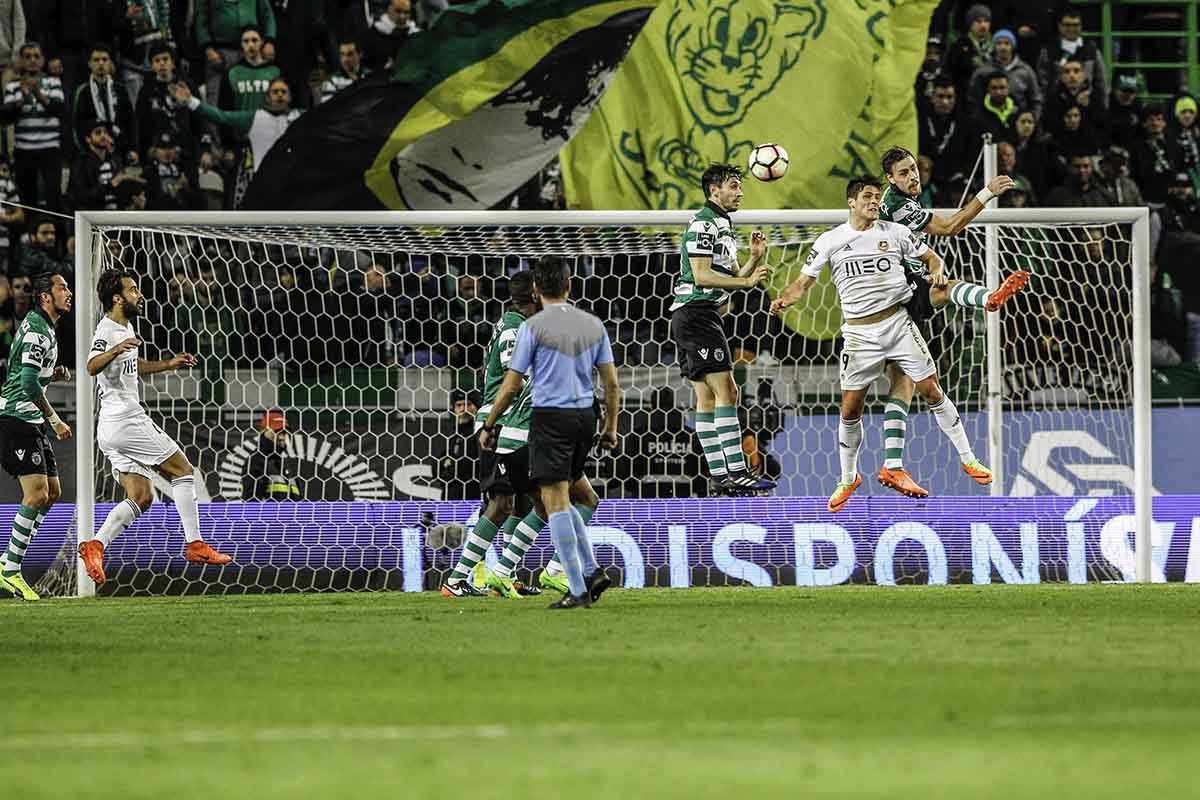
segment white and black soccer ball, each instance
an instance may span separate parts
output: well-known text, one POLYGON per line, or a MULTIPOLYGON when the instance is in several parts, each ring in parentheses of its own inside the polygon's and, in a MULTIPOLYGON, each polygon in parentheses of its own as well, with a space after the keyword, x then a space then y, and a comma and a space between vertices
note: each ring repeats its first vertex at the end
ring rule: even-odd
POLYGON ((762 181, 768 182, 780 179, 786 174, 789 162, 789 158, 787 152, 781 145, 773 143, 766 143, 754 147, 749 156, 749 171, 756 178, 762 181))

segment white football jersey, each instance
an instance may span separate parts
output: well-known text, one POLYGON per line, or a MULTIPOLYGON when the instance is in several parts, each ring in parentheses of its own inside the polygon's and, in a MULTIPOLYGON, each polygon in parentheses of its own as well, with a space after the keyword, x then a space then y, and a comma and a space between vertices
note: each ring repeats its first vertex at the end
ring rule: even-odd
POLYGON ((819 278, 825 265, 829 265, 845 318, 850 319, 865 317, 911 299, 912 291, 907 282, 903 265, 903 259, 916 259, 929 249, 918 235, 899 224, 878 220, 864 232, 855 230, 846 222, 818 237, 802 269, 803 274, 819 278))
MULTIPOLYGON (((135 347, 115 357, 97 377, 100 404, 99 417, 101 421, 123 420, 145 415, 146 411, 140 402, 140 383, 138 371, 139 348, 135 347)), ((97 325, 89 355, 89 360, 108 351, 125 340, 136 336, 136 332, 129 326, 119 324, 105 315, 97 325)))

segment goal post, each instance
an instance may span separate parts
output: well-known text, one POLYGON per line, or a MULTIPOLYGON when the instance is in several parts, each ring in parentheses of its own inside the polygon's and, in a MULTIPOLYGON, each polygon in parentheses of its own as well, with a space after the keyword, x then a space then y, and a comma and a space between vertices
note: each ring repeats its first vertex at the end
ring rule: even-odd
MULTIPOLYGON (((110 263, 105 244, 120 231, 148 231, 176 240, 223 238, 282 247, 385 251, 413 250, 410 233, 441 231, 440 248, 496 246, 493 237, 508 235, 511 241, 538 241, 526 254, 553 252, 585 258, 596 252, 619 252, 631 230, 653 245, 639 245, 645 252, 678 253, 678 235, 691 216, 691 211, 469 212, 330 212, 80 212, 76 214, 76 404, 77 536, 81 542, 91 537, 97 525, 94 514, 97 498, 97 474, 108 469, 96 450, 94 434, 95 403, 94 382, 85 372, 91 334, 99 313, 94 287, 98 272, 110 263)), ((987 282, 997 281, 1008 238, 1023 229, 1080 230, 1101 227, 1121 231, 1122 260, 1129 268, 1132 372, 1129 401, 1120 408, 1132 410, 1132 491, 1135 514, 1136 579, 1151 581, 1152 479, 1151 465, 1149 220, 1145 208, 1105 208, 1101 209, 997 209, 984 211, 955 241, 935 243, 935 248, 966 248, 985 265, 987 282)), ((819 231, 846 221, 845 209, 741 211, 732 216, 738 230, 758 226, 771 229, 769 262, 795 267, 819 231)), ((1002 384, 1012 378, 1003 372, 1005 329, 989 314, 985 344, 967 367, 979 379, 980 409, 987 418, 987 451, 1005 475, 1017 476, 1017 467, 1001 453, 1006 412, 1002 384)), ((773 370, 801 382, 819 373, 769 365, 754 368, 759 376, 773 370)), ((819 494, 818 480, 827 475, 815 475, 791 484, 794 494, 819 494)), ((75 592, 84 596, 96 591, 82 569, 75 569, 75 592)), ((1047 261, 1064 256, 1064 247, 1052 242, 1039 250, 1037 257, 1047 261)), ((677 377, 676 367, 659 366, 640 375, 677 377)), ((992 493, 1007 494, 1014 480, 1006 477, 993 486, 992 493)), ((841 319, 837 307, 823 307, 821 314, 841 319)), ((798 434, 794 440, 816 448, 824 446, 798 434)), ((806 453, 792 451, 793 460, 806 458, 806 453)), ((822 397, 822 408, 829 407, 832 397, 822 397)), ((415 362, 403 370, 423 369, 415 362)))

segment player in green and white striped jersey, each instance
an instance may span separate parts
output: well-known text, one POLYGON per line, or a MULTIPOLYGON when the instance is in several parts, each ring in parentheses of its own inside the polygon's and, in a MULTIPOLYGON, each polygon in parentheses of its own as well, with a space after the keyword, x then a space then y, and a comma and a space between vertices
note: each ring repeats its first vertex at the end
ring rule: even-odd
MULTIPOLYGON (((911 152, 901 147, 893 147, 882 156, 881 166, 888 182, 881 199, 879 219, 900 224, 919 236, 952 236, 959 233, 982 212, 989 201, 1013 187, 1012 178, 1004 175, 998 176, 950 218, 941 217, 920 204, 921 182, 916 160, 911 152)), ((905 262, 905 270, 913 296, 907 307, 911 318, 920 326, 935 311, 949 304, 995 312, 1029 281, 1029 273, 1020 271, 1010 274, 995 292, 989 292, 986 287, 951 278, 945 288, 931 288, 923 265, 905 262)), ((885 462, 876 476, 880 484, 911 497, 928 497, 928 491, 915 482, 904 466, 903 459, 907 418, 915 387, 911 378, 893 361, 886 367, 890 386, 885 409, 885 462)))
POLYGON ((752 234, 749 259, 744 266, 738 263, 738 242, 728 213, 738 210, 743 196, 740 169, 728 164, 712 164, 704 173, 700 182, 707 201, 691 219, 681 241, 680 272, 676 279, 671 314, 671 332, 681 373, 692 385, 696 400, 696 430, 716 493, 755 494, 775 488, 775 482, 749 474, 742 449, 742 433, 737 415, 738 389, 732 375, 732 356, 725 334, 721 311, 730 299, 730 290, 755 287, 769 276, 770 268, 764 264, 765 238, 758 230, 752 234))
POLYGON ((8 545, 0 571, 0 587, 27 601, 38 600, 38 595, 24 580, 21 571, 23 557, 46 514, 61 494, 61 485, 53 450, 42 423, 47 421, 59 440, 68 439, 73 433, 50 405, 45 395, 45 387, 53 380, 70 381, 70 370, 56 365, 58 353, 55 327, 61 317, 71 310, 72 294, 63 275, 43 275, 36 276, 32 286, 36 304, 27 314, 16 331, 9 356, 7 377, 0 390, 0 464, 21 483, 22 501, 13 523, 8 545))
MULTIPOLYGON (((528 450, 527 446, 532 410, 531 388, 527 384, 500 422, 501 428, 496 452, 482 451, 480 457, 480 483, 486 505, 464 545, 460 558, 440 590, 445 597, 458 597, 484 594, 468 578, 481 562, 500 528, 504 530, 506 544, 496 572, 486 576, 486 582, 497 595, 512 598, 537 591, 512 581, 512 572, 545 525, 545 513, 539 514, 533 500, 537 495, 537 487, 529 477, 528 450)), ((486 420, 507 371, 521 323, 541 309, 533 293, 532 272, 522 271, 509 278, 509 287, 512 304, 497 323, 488 350, 484 379, 482 403, 476 414, 476 434, 486 420)), ((566 584, 561 565, 554 558, 539 578, 541 585, 566 593, 566 584)), ((599 501, 592 491, 591 495, 575 499, 585 520, 590 520, 599 501)))

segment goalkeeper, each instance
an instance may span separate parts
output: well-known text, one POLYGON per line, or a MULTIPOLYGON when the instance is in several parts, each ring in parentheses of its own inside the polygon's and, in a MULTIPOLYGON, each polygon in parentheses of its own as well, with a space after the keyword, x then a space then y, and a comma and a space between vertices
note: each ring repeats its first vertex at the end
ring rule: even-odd
MULTIPOLYGON (((499 530, 504 529, 506 544, 495 571, 486 577, 486 585, 499 596, 515 599, 524 594, 538 594, 537 588, 523 586, 512 578, 513 572, 546 524, 546 514, 537 497, 537 487, 529 477, 529 452, 527 447, 532 409, 531 389, 527 383, 499 423, 501 430, 495 451, 482 450, 479 461, 480 485, 486 505, 465 544, 458 562, 440 589, 445 597, 481 596, 485 594, 468 579, 481 562, 499 530)), ((509 279, 511 305, 497 324, 488 347, 482 404, 477 412, 475 431, 476 435, 490 412, 511 360, 519 328, 524 321, 538 312, 541 307, 533 291, 533 274, 523 270, 509 279)), ((563 567, 556 556, 539 575, 539 585, 566 594, 568 589, 563 567)), ((590 521, 600 500, 588 485, 574 490, 571 499, 585 521, 590 521)))
MULTIPOLYGON (((915 235, 952 236, 960 232, 985 209, 987 202, 1013 188, 1013 180, 1005 175, 997 176, 956 214, 947 219, 922 206, 917 199, 922 190, 920 174, 913 154, 902 147, 893 147, 882 156, 881 166, 888 183, 881 198, 879 219, 905 226, 915 235)), ((905 275, 914 294, 906 307, 912 320, 920 325, 937 310, 949 304, 994 312, 1025 286, 1031 276, 1028 272, 1018 271, 1008 276, 996 291, 990 292, 982 286, 951 278, 945 288, 932 288, 924 264, 905 261, 905 275)), ((917 498, 928 497, 928 491, 916 483, 903 464, 907 418, 915 387, 913 380, 894 362, 888 362, 886 371, 890 386, 885 409, 885 462, 876 476, 880 484, 907 496, 917 498)))

